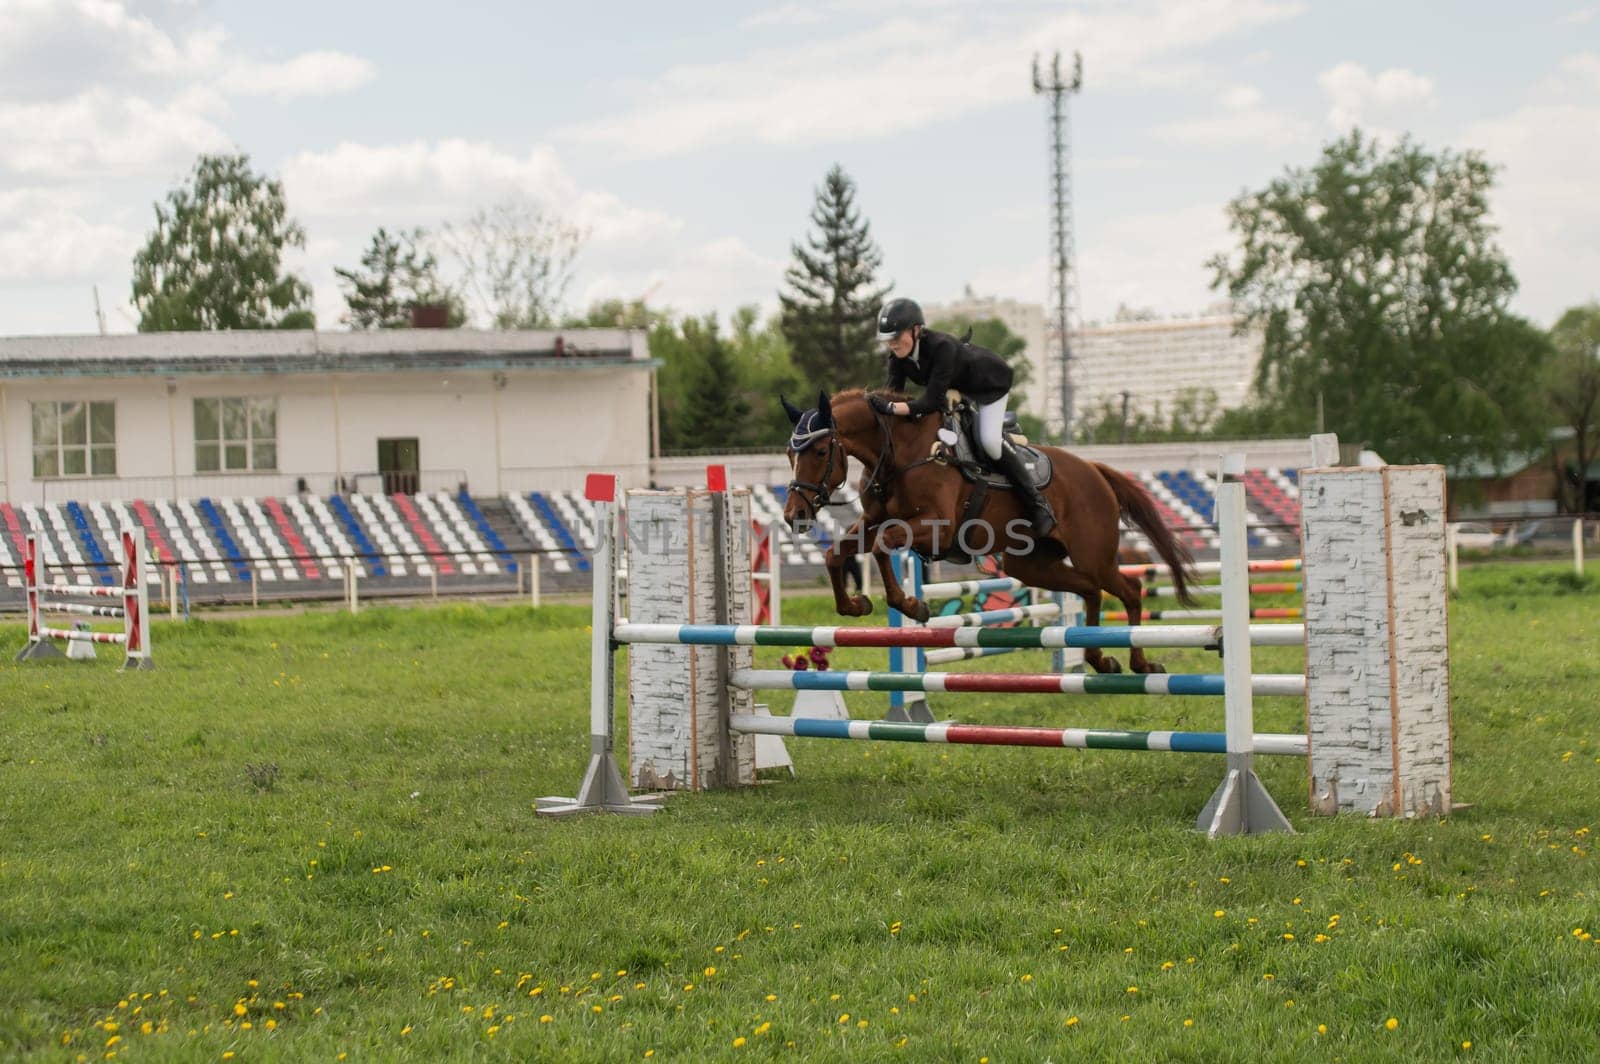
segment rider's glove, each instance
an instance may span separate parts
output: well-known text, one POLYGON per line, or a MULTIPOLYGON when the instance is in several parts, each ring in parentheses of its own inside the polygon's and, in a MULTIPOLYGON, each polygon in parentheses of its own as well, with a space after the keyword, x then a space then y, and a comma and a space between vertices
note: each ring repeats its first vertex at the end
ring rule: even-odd
POLYGON ((878 413, 887 415, 892 413, 892 405, 891 401, 880 395, 871 393, 868 397, 869 404, 874 411, 878 413))

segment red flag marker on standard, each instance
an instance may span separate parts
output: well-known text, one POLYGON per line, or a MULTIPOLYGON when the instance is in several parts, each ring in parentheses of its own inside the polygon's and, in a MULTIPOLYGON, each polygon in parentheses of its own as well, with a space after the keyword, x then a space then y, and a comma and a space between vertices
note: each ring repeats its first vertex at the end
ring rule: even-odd
POLYGON ((586 479, 585 498, 590 501, 605 501, 610 502, 615 500, 616 476, 609 474, 589 474, 586 479))

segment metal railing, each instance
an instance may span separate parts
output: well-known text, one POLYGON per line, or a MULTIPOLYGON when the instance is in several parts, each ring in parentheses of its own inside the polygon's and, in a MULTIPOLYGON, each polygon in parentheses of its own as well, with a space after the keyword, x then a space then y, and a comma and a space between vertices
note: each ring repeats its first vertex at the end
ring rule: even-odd
POLYGON ((283 497, 300 493, 331 494, 391 494, 403 486, 406 494, 445 491, 455 493, 469 484, 465 469, 453 468, 402 472, 361 471, 290 473, 266 472, 223 472, 173 476, 117 477, 72 477, 31 480, 8 485, 5 500, 12 503, 123 501, 164 498, 231 497, 283 497))

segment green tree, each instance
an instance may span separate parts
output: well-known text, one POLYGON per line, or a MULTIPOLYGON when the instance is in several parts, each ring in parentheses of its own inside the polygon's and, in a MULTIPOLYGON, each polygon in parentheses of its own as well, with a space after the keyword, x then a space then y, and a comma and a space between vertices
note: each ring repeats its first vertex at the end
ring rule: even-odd
POLYGON ((792 246, 793 262, 784 275, 789 291, 780 293, 782 331, 791 345, 793 362, 811 386, 833 390, 880 383, 883 374, 882 357, 875 340, 875 317, 888 288, 874 287, 883 256, 870 236, 870 228, 855 206, 856 185, 837 164, 828 171, 810 216, 817 231, 792 246))
POLYGON ((811 389, 793 364, 790 346, 777 317, 761 320, 758 306, 749 305, 738 308, 730 319, 731 335, 730 349, 736 363, 747 401, 750 407, 751 446, 778 446, 787 439, 792 427, 781 405, 780 396, 786 395, 796 400, 806 397, 811 389))
POLYGON ((1505 309, 1517 285, 1487 218, 1493 170, 1478 154, 1445 151, 1435 155, 1406 140, 1386 150, 1356 131, 1326 146, 1309 170, 1291 169, 1261 190, 1243 194, 1229 205, 1230 224, 1241 243, 1236 254, 1212 259, 1213 286, 1226 289, 1247 326, 1261 326, 1265 337, 1254 402, 1259 420, 1315 432, 1320 421, 1349 441, 1374 448, 1393 462, 1434 461, 1452 464, 1470 457, 1497 458, 1539 436, 1543 426, 1538 383, 1546 346, 1537 330, 1505 309))
POLYGON ((569 315, 562 321, 563 327, 584 328, 618 328, 651 329, 664 322, 671 322, 672 311, 649 306, 644 299, 625 300, 613 298, 593 302, 582 315, 569 315))
POLYGON ((439 278, 437 258, 426 248, 426 232, 419 228, 392 234, 380 226, 362 257, 359 271, 335 267, 348 310, 343 319, 355 329, 404 328, 411 326, 411 307, 418 305, 445 305, 448 309, 448 325, 458 328, 465 320, 464 307, 439 278))
POLYGON ((650 333, 651 354, 664 362, 657 376, 661 445, 664 451, 737 449, 758 444, 737 363, 714 314, 658 324, 650 333))
POLYGON ((1570 464, 1557 460, 1559 503, 1569 513, 1587 509, 1585 493, 1588 471, 1600 456, 1600 301, 1567 309, 1551 330, 1554 357, 1551 362, 1546 395, 1551 407, 1563 425, 1572 429, 1574 450, 1570 464))
POLYGON ((311 290, 301 278, 283 271, 282 255, 286 247, 304 248, 305 231, 289 218, 281 183, 253 173, 246 155, 200 155, 188 184, 169 191, 165 205, 155 204, 156 226, 133 260, 132 301, 140 316, 139 331, 179 331, 308 327, 312 323, 311 290))

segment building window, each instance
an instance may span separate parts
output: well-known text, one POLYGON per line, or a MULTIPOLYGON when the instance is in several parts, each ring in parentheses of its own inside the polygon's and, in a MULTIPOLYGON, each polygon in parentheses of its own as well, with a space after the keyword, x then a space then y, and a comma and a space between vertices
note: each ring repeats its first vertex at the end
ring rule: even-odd
POLYGON ((276 426, 276 399, 244 398, 194 399, 195 451, 196 472, 277 471, 276 426))
POLYGON ((33 470, 35 478, 116 476, 115 405, 114 401, 46 401, 32 403, 33 470))

